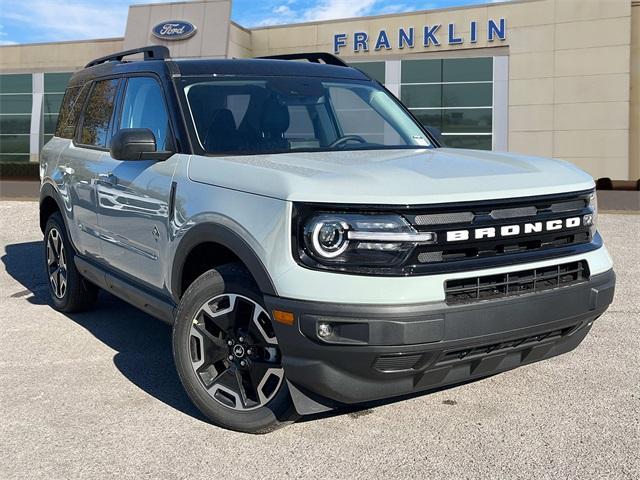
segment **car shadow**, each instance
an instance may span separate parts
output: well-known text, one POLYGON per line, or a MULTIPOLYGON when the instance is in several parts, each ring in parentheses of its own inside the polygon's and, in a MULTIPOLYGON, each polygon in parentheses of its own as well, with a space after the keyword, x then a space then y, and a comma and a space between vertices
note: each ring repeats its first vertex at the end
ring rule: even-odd
MULTIPOLYGON (((174 366, 171 341, 171 327, 102 290, 96 308, 86 313, 65 314, 65 316, 87 330, 96 338, 117 352, 113 359, 116 368, 131 382, 146 392, 169 406, 195 418, 207 422, 205 418, 190 401, 183 388, 174 366)), ((9 274, 24 287, 25 291, 14 293, 12 297, 26 297, 27 301, 39 305, 49 304, 49 297, 43 265, 44 255, 41 241, 6 245, 6 253, 0 258, 9 274)), ((346 414, 353 418, 358 418, 371 412, 373 408, 459 386, 458 384, 427 391, 340 408, 328 412, 304 416, 298 421, 307 422, 346 414)))
MULTIPOLYGON (((171 341, 171 327, 101 290, 95 309, 85 313, 65 314, 65 316, 88 331, 96 338, 115 351, 113 361, 117 369, 131 382, 160 401, 184 413, 202 421, 207 420, 190 401, 182 386, 174 366, 171 341)), ((49 304, 47 281, 43 267, 44 253, 41 241, 6 245, 5 254, 0 258, 8 274, 23 286, 24 290, 9 295, 15 298, 25 297, 26 301, 39 305, 49 304)))

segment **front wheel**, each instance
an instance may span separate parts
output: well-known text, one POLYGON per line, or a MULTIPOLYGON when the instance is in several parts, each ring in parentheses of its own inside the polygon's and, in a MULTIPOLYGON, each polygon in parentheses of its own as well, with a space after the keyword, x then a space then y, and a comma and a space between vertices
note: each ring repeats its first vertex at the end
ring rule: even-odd
POLYGON ((188 288, 180 302, 173 331, 173 348, 177 371, 188 395, 200 410, 214 423, 225 428, 252 433, 265 433, 295 419, 296 415, 285 381, 280 351, 269 314, 264 307, 262 298, 251 277, 241 265, 230 264, 205 272, 188 288))

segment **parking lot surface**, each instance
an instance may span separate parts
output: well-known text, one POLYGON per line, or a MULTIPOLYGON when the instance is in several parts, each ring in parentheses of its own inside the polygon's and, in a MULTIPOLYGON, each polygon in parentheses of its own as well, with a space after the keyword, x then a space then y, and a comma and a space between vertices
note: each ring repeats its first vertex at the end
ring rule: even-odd
POLYGON ((640 478, 640 219, 640 215, 600 215, 600 227, 614 260, 619 282, 614 303, 578 349, 566 355, 461 386, 369 408, 304 420, 268 435, 254 436, 222 430, 207 423, 187 399, 173 366, 169 327, 102 292, 96 311, 68 316, 54 311, 48 304, 36 202, 2 201, 0 211, 0 478, 229 478, 342 478, 640 478))

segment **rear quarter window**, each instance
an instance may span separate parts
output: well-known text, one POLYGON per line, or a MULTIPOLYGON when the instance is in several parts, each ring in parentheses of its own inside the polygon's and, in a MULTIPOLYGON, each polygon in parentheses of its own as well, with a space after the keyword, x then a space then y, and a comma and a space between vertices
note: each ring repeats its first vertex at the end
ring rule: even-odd
POLYGON ((76 128, 82 107, 88 91, 88 85, 83 86, 71 87, 66 89, 62 102, 55 131, 55 136, 62 138, 72 139, 75 135, 76 128))

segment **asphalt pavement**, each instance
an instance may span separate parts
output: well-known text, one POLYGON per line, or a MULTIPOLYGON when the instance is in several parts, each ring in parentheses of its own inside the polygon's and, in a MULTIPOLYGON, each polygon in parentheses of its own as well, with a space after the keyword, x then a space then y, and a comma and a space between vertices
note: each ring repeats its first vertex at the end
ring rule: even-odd
POLYGON ((579 348, 568 354, 465 385, 378 406, 307 419, 267 435, 255 436, 226 431, 206 423, 182 390, 172 362, 169 327, 102 292, 96 311, 65 316, 48 306, 36 202, 1 201, 0 208, 0 478, 61 478, 266 479, 297 478, 366 479, 409 478, 640 478, 640 215, 600 215, 600 228, 614 261, 619 280, 614 303, 579 348))

